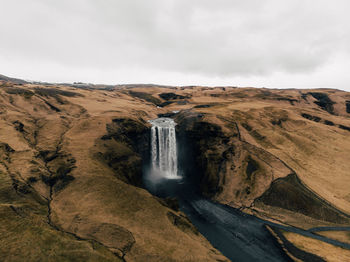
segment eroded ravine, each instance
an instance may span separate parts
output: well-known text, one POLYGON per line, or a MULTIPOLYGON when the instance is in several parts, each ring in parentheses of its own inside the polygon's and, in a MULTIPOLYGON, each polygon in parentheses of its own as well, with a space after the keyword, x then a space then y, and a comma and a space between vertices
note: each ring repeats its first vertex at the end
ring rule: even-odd
MULTIPOLYGON (((312 163, 305 153, 319 150, 319 161, 313 163, 334 179, 340 173, 345 186, 348 177, 326 160, 330 155, 347 169, 346 133, 337 127, 341 124, 350 126, 338 116, 315 111, 305 104, 288 106, 284 103, 264 99, 264 108, 244 110, 238 107, 245 101, 231 101, 228 91, 221 93, 226 102, 209 104, 195 98, 181 105, 176 102, 165 108, 156 107, 139 98, 131 99, 126 91, 75 91, 83 94, 68 92, 73 97, 65 99, 59 89, 44 89, 15 87, 9 95, 8 89, 0 90, 3 95, 0 107, 2 115, 2 131, 0 173, 4 182, 1 197, 3 233, 13 231, 20 224, 36 233, 26 237, 21 230, 13 234, 19 240, 7 239, 0 252, 11 255, 8 247, 17 248, 25 259, 32 252, 50 256, 49 250, 54 250, 53 255, 69 252, 70 257, 105 256, 118 261, 188 261, 226 261, 217 249, 233 260, 278 261, 288 260, 285 250, 303 261, 321 261, 308 252, 324 256, 305 247, 306 252, 289 251, 292 245, 299 245, 290 235, 311 237, 338 247, 349 248, 337 234, 327 233, 319 237, 317 227, 327 231, 346 231, 348 224, 346 215, 338 211, 340 202, 334 201, 323 194, 325 186, 315 187, 294 161, 303 160, 300 164, 312 163), (179 199, 163 199, 153 196, 144 190, 143 179, 150 162, 151 124, 146 121, 155 118, 157 114, 173 118, 176 122, 177 156, 179 163, 178 175, 184 179, 162 179, 147 190, 158 196, 173 196, 179 199), (337 152, 318 146, 327 143, 329 137, 344 140, 344 148, 336 143, 337 152), (304 130, 310 137, 296 142, 296 130, 304 130), (35 251, 25 244, 38 240, 35 251), (45 240, 52 235, 57 241, 53 243, 45 240), (265 220, 292 226, 282 227, 265 220), (329 119, 336 125, 328 127, 329 119), (81 105, 89 112, 84 114, 81 105), (35 94, 42 93, 42 99, 35 94), (288 234, 288 230, 297 234, 288 234), (63 240, 67 245, 60 245, 63 240), (24 95, 17 94, 22 90, 24 95)), ((312 182, 322 183, 322 173, 312 177, 312 182)), ((186 92, 198 97, 198 90, 185 89, 186 92)), ((161 155, 170 144, 162 143, 161 155)), ((306 172, 316 172, 309 166, 305 165, 306 172)), ((163 141, 166 130, 159 130, 163 141)), ((164 96, 154 93, 147 98, 164 96)), ((260 102, 254 97, 254 106, 260 102)), ((341 189, 341 183, 333 193, 341 189)))
MULTIPOLYGON (((233 261, 291 261, 291 258, 286 253, 281 246, 271 234, 266 226, 274 227, 277 233, 282 229, 286 231, 292 232, 317 239, 331 244, 345 248, 350 249, 350 245, 335 241, 325 237, 315 235, 302 229, 282 225, 270 222, 242 212, 231 207, 215 203, 201 195, 195 180, 189 178, 188 169, 183 168, 179 165, 179 170, 183 173, 184 177, 180 180, 167 179, 166 173, 160 179, 161 173, 157 172, 157 180, 148 179, 146 186, 150 192, 161 197, 176 197, 180 203, 180 208, 197 228, 201 234, 205 236, 213 246, 223 253, 227 257, 233 261), (185 174, 182 170, 186 170, 185 174)), ((307 258, 316 261, 324 261, 315 255, 305 252, 293 246, 294 256, 306 259, 307 258)), ((153 141, 151 147, 152 155, 156 151, 153 147, 158 145, 153 141)), ((148 176, 152 177, 152 171, 148 176)), ((167 149, 172 150, 172 148, 167 149)))
MULTIPOLYGON (((195 192, 192 184, 185 178, 179 180, 167 179, 167 175, 165 171, 162 178, 160 178, 161 174, 158 169, 157 178, 152 180, 152 174, 148 180, 154 184, 148 184, 148 189, 153 193, 161 197, 176 197, 179 201, 181 210, 188 216, 191 221, 206 238, 219 250, 227 257, 232 260, 243 261, 288 261, 288 258, 275 243, 262 223, 253 217, 248 217, 242 213, 209 201, 195 192)), ((166 160, 168 152, 164 152, 164 159, 157 159, 160 161, 166 160)), ((152 143, 152 147, 158 147, 159 138, 156 143, 152 143)), ((151 148, 152 153, 157 152, 157 148, 151 148)), ((169 124, 170 129, 171 121, 165 119, 169 124)), ((176 150, 176 149, 168 147, 169 150, 176 150)), ((163 122, 160 118, 158 122, 163 122)), ((163 157, 158 154, 158 158, 163 157)), ((169 145, 172 143, 164 142, 169 145)))

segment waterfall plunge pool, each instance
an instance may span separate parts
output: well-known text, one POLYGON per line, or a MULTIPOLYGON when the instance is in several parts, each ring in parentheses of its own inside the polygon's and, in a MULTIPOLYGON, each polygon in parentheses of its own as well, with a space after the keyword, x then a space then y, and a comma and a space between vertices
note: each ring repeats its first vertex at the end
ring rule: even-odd
MULTIPOLYGON (((197 191, 197 185, 189 178, 189 174, 184 173, 185 168, 179 165, 178 147, 176 138, 175 121, 170 118, 158 118, 158 119, 148 121, 152 124, 150 140, 150 166, 148 170, 145 174, 144 181, 145 187, 153 194, 159 197, 175 197, 178 199, 181 211, 184 212, 199 231, 213 246, 222 252, 225 256, 233 261, 267 261, 271 262, 278 261, 289 261, 288 258, 272 238, 269 232, 264 228, 265 221, 243 213, 238 210, 213 202, 201 196, 197 191)), ((187 145, 181 145, 182 148, 187 145)))

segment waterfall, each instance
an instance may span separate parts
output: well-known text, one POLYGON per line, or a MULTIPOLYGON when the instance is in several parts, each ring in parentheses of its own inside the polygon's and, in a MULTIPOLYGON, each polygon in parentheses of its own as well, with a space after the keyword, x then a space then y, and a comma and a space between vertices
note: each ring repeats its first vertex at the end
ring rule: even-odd
POLYGON ((151 133, 151 162, 152 171, 153 175, 157 174, 160 178, 175 179, 182 178, 178 175, 177 158, 177 149, 175 128, 176 124, 173 119, 169 118, 160 118, 148 121, 152 124, 151 133))

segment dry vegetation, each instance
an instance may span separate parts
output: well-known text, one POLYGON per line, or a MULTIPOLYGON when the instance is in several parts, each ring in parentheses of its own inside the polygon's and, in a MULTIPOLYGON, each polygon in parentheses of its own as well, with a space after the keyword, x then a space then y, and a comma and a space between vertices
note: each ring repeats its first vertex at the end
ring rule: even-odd
POLYGON ((332 245, 318 240, 303 236, 294 233, 288 232, 283 233, 287 239, 294 244, 298 248, 307 252, 316 254, 322 258, 326 261, 333 262, 340 262, 349 261, 350 254, 350 250, 348 250, 338 247, 332 245))
POLYGON ((53 261, 222 261, 227 260, 216 250, 195 230, 186 230, 174 224, 174 217, 182 221, 183 214, 168 207, 145 190, 123 182, 123 177, 103 161, 96 157, 97 153, 104 153, 105 148, 116 146, 116 150, 123 160, 131 150, 126 144, 102 139, 107 133, 107 125, 112 123, 112 119, 129 118, 138 121, 141 117, 148 119, 156 117, 154 104, 146 104, 141 100, 120 92, 77 90, 62 87, 54 89, 35 85, 17 86, 6 83, 6 88, 0 88, 0 148, 1 152, 0 171, 1 187, 0 191, 1 207, 0 253, 5 261, 36 261, 40 260, 53 261))
POLYGON ((337 240, 344 243, 349 243, 350 245, 350 231, 320 231, 322 232, 317 232, 317 234, 325 236, 331 239, 337 240))
MULTIPOLYGON (((203 124, 188 125, 196 136, 201 129, 211 139, 196 137, 205 144, 202 158, 206 159, 207 170, 203 181, 203 192, 215 200, 236 207, 242 207, 245 211, 265 218, 306 228, 327 225, 349 225, 350 203, 350 131, 350 120, 346 105, 350 97, 348 93, 336 90, 296 90, 271 90, 248 88, 232 88, 132 86, 103 89, 81 89, 65 86, 18 85, 2 81, 0 86, 0 252, 7 261, 36 261, 42 259, 53 261, 226 261, 224 257, 193 229, 182 213, 172 209, 143 189, 135 186, 140 182, 139 171, 131 168, 143 162, 139 150, 127 137, 131 134, 139 139, 144 129, 127 129, 126 122, 147 128, 147 121, 167 112, 179 111, 178 118, 180 125, 195 115, 203 124), (122 124, 121 119, 130 119, 122 124), (173 221, 182 221, 181 226, 173 221), (277 201, 284 198, 291 201, 277 201), (176 95, 158 95, 176 93, 176 95)), ((338 248, 288 233, 287 238, 297 246, 309 252, 315 252, 330 261, 342 261, 338 248)), ((345 242, 345 232, 331 236, 345 242)))

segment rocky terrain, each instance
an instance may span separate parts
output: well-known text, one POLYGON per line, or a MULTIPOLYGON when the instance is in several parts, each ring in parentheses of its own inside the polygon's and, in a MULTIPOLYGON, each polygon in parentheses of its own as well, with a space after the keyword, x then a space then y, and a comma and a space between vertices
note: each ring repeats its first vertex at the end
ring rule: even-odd
MULTIPOLYGON (((177 123, 179 149, 181 153, 180 164, 197 186, 198 192, 210 199, 267 220, 304 229, 319 227, 350 227, 350 109, 350 93, 330 89, 296 90, 281 90, 227 87, 174 87, 147 85, 103 86, 30 83, 16 79, 0 77, 0 253, 5 261, 193 261, 229 261, 204 238, 172 201, 155 197, 143 188, 143 173, 149 158, 149 120, 162 116, 173 117, 177 123)), ((320 244, 315 240, 308 241, 297 234, 280 232, 271 228, 271 237, 284 240, 309 254, 315 253, 326 261, 343 261, 350 250, 325 244, 321 253, 314 248, 320 244)), ((343 230, 330 230, 318 233, 342 242, 349 242, 348 232, 343 230)))

